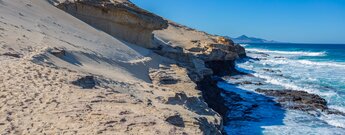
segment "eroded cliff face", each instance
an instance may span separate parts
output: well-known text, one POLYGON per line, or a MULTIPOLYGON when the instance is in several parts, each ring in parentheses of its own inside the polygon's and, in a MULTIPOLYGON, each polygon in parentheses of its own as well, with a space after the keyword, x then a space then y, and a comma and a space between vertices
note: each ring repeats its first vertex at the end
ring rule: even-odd
POLYGON ((127 1, 113 0, 79 0, 77 1, 68 1, 58 4, 57 7, 65 11, 79 19, 89 24, 94 27, 122 40, 148 48, 155 48, 154 44, 152 44, 153 35, 152 34, 153 30, 158 30, 163 29, 167 27, 167 22, 162 18, 137 7, 133 4, 127 1))
POLYGON ((184 113, 185 111, 179 109, 175 116, 170 118, 171 119, 166 121, 176 126, 185 128, 186 131, 193 131, 187 133, 195 134, 199 134, 214 135, 221 134, 223 126, 223 121, 221 115, 218 114, 217 110, 210 109, 208 104, 205 101, 204 94, 207 94, 199 90, 200 87, 195 83, 187 76, 189 71, 185 68, 174 64, 173 65, 167 66, 161 65, 158 69, 154 69, 150 70, 150 77, 153 81, 154 86, 162 88, 170 89, 174 93, 174 97, 169 97, 165 102, 166 104, 171 105, 177 105, 176 108, 180 108, 177 106, 181 106, 194 113, 184 113))
POLYGON ((58 4, 58 7, 63 10, 96 28, 123 40, 143 47, 152 49, 154 52, 175 62, 175 64, 167 66, 161 66, 157 69, 151 69, 149 75, 154 87, 172 90, 163 92, 174 94, 174 97, 159 97, 166 100, 161 100, 168 105, 179 105, 176 108, 182 107, 188 110, 181 109, 172 116, 166 119, 167 122, 179 128, 181 128, 188 133, 197 134, 221 134, 223 125, 223 121, 220 115, 225 116, 227 112, 227 108, 224 104, 224 100, 221 94, 222 90, 217 87, 217 80, 214 80, 214 76, 230 75, 234 70, 234 60, 245 56, 245 51, 243 47, 235 44, 229 39, 219 36, 212 35, 183 26, 170 21, 169 22, 160 17, 139 8, 126 0, 78 0, 77 2, 69 1, 58 4))
POLYGON ((183 48, 185 52, 190 53, 197 56, 203 60, 206 61, 229 60, 235 60, 236 58, 245 57, 245 52, 244 48, 235 43, 231 40, 227 38, 220 36, 213 35, 200 31, 169 21, 169 25, 167 29, 160 30, 154 31, 156 37, 164 41, 172 46, 183 48))
POLYGON ((230 75, 234 69, 234 61, 239 58, 246 57, 245 49, 231 40, 227 38, 220 36, 211 35, 204 32, 195 30, 179 24, 169 21, 169 25, 167 29, 160 30, 154 31, 155 35, 155 43, 159 45, 159 49, 155 52, 164 56, 177 60, 185 65, 188 65, 189 70, 190 70, 189 74, 193 81, 197 82, 202 80, 206 77, 212 75, 230 75))

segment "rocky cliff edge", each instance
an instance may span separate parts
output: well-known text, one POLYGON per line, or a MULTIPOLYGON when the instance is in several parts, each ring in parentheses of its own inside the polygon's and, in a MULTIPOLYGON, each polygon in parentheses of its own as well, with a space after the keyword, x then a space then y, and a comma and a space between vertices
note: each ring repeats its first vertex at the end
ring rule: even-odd
POLYGON ((223 123, 221 115, 225 116, 227 111, 213 75, 219 75, 231 73, 234 65, 234 60, 245 55, 244 49, 232 43, 232 41, 222 37, 211 35, 171 22, 137 7, 128 1, 124 0, 52 0, 42 1, 20 0, 0 0, 0 102, 1 109, 0 116, 0 132, 7 134, 171 134, 221 134, 223 123), (181 33, 189 36, 178 37, 181 33), (53 7, 52 3, 59 8, 53 7))
MULTIPOLYGON (((234 61, 239 58, 246 56, 244 48, 236 44, 230 39, 220 36, 213 35, 184 26, 164 19, 147 11, 141 9, 129 1, 123 0, 81 0, 74 2, 69 1, 58 4, 59 8, 84 21, 94 27, 104 31, 113 36, 122 39, 126 41, 152 50, 156 53, 164 57, 174 60, 178 66, 186 70, 185 74, 190 78, 189 84, 193 82, 197 84, 197 88, 202 91, 202 100, 206 101, 210 107, 222 115, 226 115, 227 110, 220 94, 222 89, 217 88, 216 83, 212 78, 213 75, 230 75, 234 70, 234 61)), ((175 79, 180 77, 174 73, 178 68, 168 67, 150 70, 150 77, 153 83, 159 86, 164 85, 172 86, 180 88, 186 86, 181 79, 175 79)), ((216 130, 221 131, 222 123, 213 123, 216 130)), ((188 94, 183 97, 197 97, 197 95, 188 94)), ((194 88, 190 90, 186 89, 182 91, 185 93, 190 93, 187 91, 194 91, 194 88)), ((184 98, 178 93, 177 91, 176 98, 184 98)))

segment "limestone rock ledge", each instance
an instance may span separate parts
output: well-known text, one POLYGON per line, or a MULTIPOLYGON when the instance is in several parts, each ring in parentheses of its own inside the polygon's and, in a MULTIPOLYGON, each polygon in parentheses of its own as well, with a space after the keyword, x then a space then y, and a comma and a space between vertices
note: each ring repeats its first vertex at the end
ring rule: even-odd
POLYGON ((234 61, 239 58, 246 57, 245 49, 241 46, 235 43, 231 40, 225 37, 208 34, 204 32, 199 31, 177 24, 173 22, 169 21, 169 25, 167 29, 160 30, 154 31, 155 35, 155 42, 160 47, 155 51, 161 55, 178 61, 188 68, 190 70, 189 75, 195 82, 203 80, 206 77, 212 75, 230 75, 234 69, 234 61))
POLYGON ((152 35, 153 30, 158 30, 163 29, 167 27, 167 21, 160 17, 139 8, 133 4, 127 1, 109 0, 80 0, 76 1, 66 1, 61 3, 56 6, 65 11, 79 19, 89 24, 94 27, 103 31, 113 36, 134 44, 140 45, 147 48, 152 48, 156 47, 152 43, 153 36, 152 35))

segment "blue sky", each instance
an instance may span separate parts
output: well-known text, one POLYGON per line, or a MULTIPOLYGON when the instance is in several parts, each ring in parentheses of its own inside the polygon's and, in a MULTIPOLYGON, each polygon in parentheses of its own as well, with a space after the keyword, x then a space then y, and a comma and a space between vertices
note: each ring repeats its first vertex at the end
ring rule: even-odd
POLYGON ((214 34, 236 37, 245 34, 245 35, 280 41, 300 43, 345 43, 345 0, 130 0, 134 3, 143 8, 166 18, 185 25, 214 34))

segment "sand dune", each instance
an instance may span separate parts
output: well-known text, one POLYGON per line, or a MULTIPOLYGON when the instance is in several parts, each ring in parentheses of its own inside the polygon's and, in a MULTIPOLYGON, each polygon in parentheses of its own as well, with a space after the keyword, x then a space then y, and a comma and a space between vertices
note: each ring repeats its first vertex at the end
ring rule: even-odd
POLYGON ((40 0, 0 0, 0 133, 5 134, 119 134, 216 134, 221 133, 218 129, 221 124, 221 118, 218 114, 208 107, 201 97, 201 92, 195 88, 195 83, 189 79, 186 69, 175 65, 176 61, 161 56, 150 50, 120 40, 102 31, 98 30, 57 8, 50 1, 40 0), (96 86, 90 90, 71 83, 86 76, 93 76, 96 86), (158 81, 151 81, 154 75, 162 76, 169 75, 181 82, 177 85, 162 84, 158 81), (51 53, 59 49, 63 55, 51 53))

